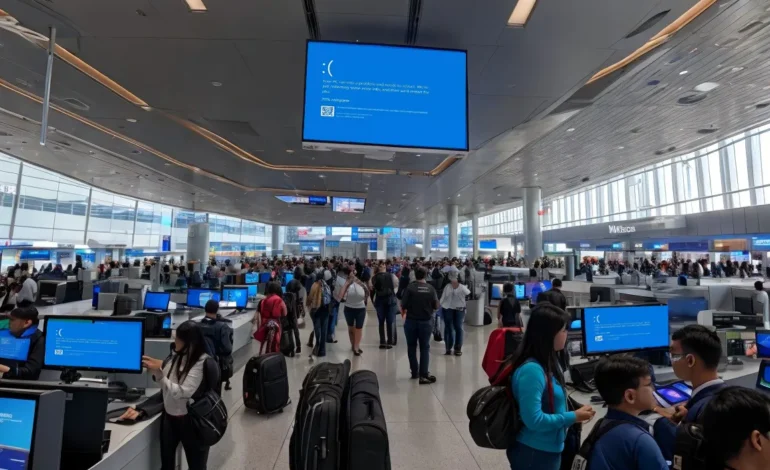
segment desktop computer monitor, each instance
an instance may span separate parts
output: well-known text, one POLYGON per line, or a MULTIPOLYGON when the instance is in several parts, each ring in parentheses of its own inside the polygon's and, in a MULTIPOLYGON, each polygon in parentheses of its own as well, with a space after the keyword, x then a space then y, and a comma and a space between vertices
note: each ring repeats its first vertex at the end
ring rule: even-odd
POLYGON ((755 333, 757 338, 755 339, 757 351, 757 358, 770 359, 770 330, 762 329, 758 328, 755 333))
POLYGON ((60 468, 59 460, 62 444, 62 428, 64 419, 65 393, 61 391, 35 391, 7 388, 0 388, 0 468, 5 469, 35 470, 60 468))
POLYGON ((164 292, 148 292, 145 294, 144 305, 144 310, 154 312, 168 312, 168 308, 170 301, 170 293, 164 292))
MULTIPOLYGON (((54 455, 61 458, 60 469, 85 470, 90 468, 102 459, 102 449, 108 404, 108 385, 92 384, 85 385, 56 382, 16 380, 0 380, 0 391, 4 388, 42 392, 49 391, 60 391, 66 395, 63 412, 63 428, 61 450, 54 455)), ((10 468, 4 467, 0 463, 0 468, 10 468)))
POLYGON ((29 353, 30 343, 30 338, 18 338, 12 335, 8 329, 5 329, 0 331, 0 360, 6 360, 24 362, 26 361, 29 353))
POLYGON ((232 286, 226 286, 222 288, 222 294, 220 302, 220 307, 230 308, 245 309, 248 301, 248 288, 245 286, 240 286, 236 287, 232 286))
POLYGON ((568 307, 566 311, 570 316, 570 323, 567 327, 567 331, 582 331, 582 320, 584 316, 583 307, 568 307))
POLYGON ((658 350, 668 349, 670 341, 669 328, 669 314, 667 305, 631 305, 627 306, 598 307, 585 308, 582 323, 583 347, 585 355, 598 355, 637 351, 658 350))
POLYGON ((186 305, 192 308, 204 308, 206 303, 210 300, 220 301, 221 297, 221 293, 219 291, 211 289, 201 289, 188 289, 186 305))
POLYGON ((526 285, 523 283, 517 283, 515 284, 514 285, 514 291, 516 299, 521 300, 522 300, 526 299, 526 285))
POLYGON ((266 283, 270 282, 271 274, 270 272, 266 272, 264 273, 260 273, 259 276, 259 283, 266 283))
POLYGON ((248 297, 250 298, 254 298, 257 296, 258 292, 258 285, 256 284, 249 284, 248 286, 247 284, 248 293, 248 297))
POLYGON ((603 286, 598 286, 594 285, 590 287, 590 302, 611 302, 611 291, 609 287, 603 286))
POLYGON ((504 284, 499 284, 495 283, 497 284, 491 284, 491 300, 501 300, 503 297, 503 290, 504 284))
POLYGON ((284 293, 285 295, 286 291, 286 286, 282 286, 282 293, 284 293))
POLYGON ((144 333, 146 338, 170 338, 172 335, 172 325, 171 314, 167 312, 154 312, 149 311, 145 312, 139 312, 135 315, 144 319, 144 333))
POLYGON ((294 279, 294 277, 293 273, 288 273, 288 272, 284 274, 284 283, 282 284, 286 285, 294 279))
POLYGON ((670 319, 697 320, 697 316, 700 311, 708 310, 708 303, 707 299, 700 297, 674 297, 667 300, 670 319))
POLYGON ((72 316, 49 316, 44 318, 46 337, 44 353, 44 368, 59 370, 92 370, 108 372, 135 373, 142 373, 141 358, 144 352, 144 332, 143 317, 94 317, 72 316))
POLYGON ((753 301, 753 297, 734 297, 734 305, 735 311, 748 315, 754 315, 753 301))
POLYGON ((758 389, 764 390, 766 392, 770 393, 770 362, 764 361, 760 363, 759 373, 758 371, 757 381, 756 385, 758 389))
POLYGON ((244 283, 247 284, 257 284, 259 281, 259 273, 246 273, 244 277, 244 283))

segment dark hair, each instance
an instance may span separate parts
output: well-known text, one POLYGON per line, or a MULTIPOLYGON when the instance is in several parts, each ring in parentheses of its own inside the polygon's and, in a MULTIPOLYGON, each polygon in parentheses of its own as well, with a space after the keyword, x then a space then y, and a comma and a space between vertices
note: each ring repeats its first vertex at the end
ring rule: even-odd
POLYGON ((765 290, 764 289, 763 282, 761 281, 756 281, 754 284, 755 289, 759 291, 765 290))
POLYGON ((674 332, 672 336, 672 340, 680 342, 685 353, 690 354, 694 354, 704 361, 705 366, 710 369, 717 369, 722 352, 722 346, 717 333, 702 325, 692 324, 684 327, 674 332))
POLYGON ((210 314, 214 314, 218 313, 219 307, 219 302, 213 299, 211 299, 206 302, 205 307, 205 313, 210 314))
POLYGON ((427 274, 426 270, 422 267, 420 267, 415 270, 415 276, 416 280, 424 280, 427 274))
POLYGON ((553 279, 552 283, 552 287, 559 288, 563 287, 562 286, 562 282, 561 280, 557 278, 558 279, 553 279))
POLYGON ((709 461, 720 464, 719 468, 724 468, 724 463, 738 455, 745 442, 755 430, 767 436, 770 431, 770 397, 758 391, 742 387, 734 386, 722 389, 711 399, 705 408, 702 416, 703 432, 709 454, 709 461))
POLYGON ((644 360, 634 357, 611 357, 606 359, 601 360, 596 367, 594 379, 598 392, 607 405, 618 405, 622 403, 625 391, 629 389, 638 389, 642 378, 650 376, 649 364, 644 360))
POLYGON ((25 320, 30 320, 35 325, 39 325, 39 316, 38 311, 35 306, 29 305, 18 307, 12 310, 9 315, 14 318, 25 320))
POLYGON ((176 330, 176 337, 181 340, 185 344, 184 348, 173 357, 170 370, 173 373, 175 369, 177 378, 180 384, 185 380, 189 372, 205 352, 205 341, 202 329, 200 325, 192 320, 188 320, 179 325, 176 330), (185 356, 186 360, 184 366, 182 366, 182 357, 185 356))
POLYGON ((280 296, 282 296, 282 290, 280 282, 277 281, 273 281, 268 283, 266 287, 265 294, 268 295, 274 294, 280 296))
POLYGON ((545 302, 538 304, 531 312, 530 317, 522 342, 513 358, 513 367, 514 371, 528 360, 533 359, 545 370, 547 378, 551 374, 555 375, 561 384, 564 385, 563 373, 558 365, 556 354, 553 346, 555 336, 570 323, 570 317, 566 312, 550 303, 545 302))
POLYGON ((510 282, 506 282, 503 286, 503 292, 506 293, 512 293, 514 290, 514 284, 510 282))
POLYGON ((345 265, 342 270, 342 271, 345 276, 349 276, 351 274, 351 270, 349 265, 345 265))

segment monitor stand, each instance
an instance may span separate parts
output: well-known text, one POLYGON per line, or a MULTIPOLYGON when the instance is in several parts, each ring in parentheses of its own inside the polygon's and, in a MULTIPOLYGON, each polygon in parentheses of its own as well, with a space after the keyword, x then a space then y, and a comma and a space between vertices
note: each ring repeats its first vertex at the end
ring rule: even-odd
POLYGON ((108 379, 90 378, 83 378, 81 374, 75 369, 67 368, 62 371, 60 375, 60 379, 63 383, 68 384, 72 384, 76 382, 85 382, 99 384, 108 384, 108 379))

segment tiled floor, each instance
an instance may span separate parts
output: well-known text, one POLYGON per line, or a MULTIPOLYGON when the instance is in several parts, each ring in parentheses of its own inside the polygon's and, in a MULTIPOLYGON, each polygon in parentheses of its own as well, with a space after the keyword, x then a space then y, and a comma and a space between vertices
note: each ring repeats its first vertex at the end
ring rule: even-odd
MULTIPOLYGON (((462 469, 501 470, 510 468, 504 452, 477 448, 470 438, 465 411, 468 400, 474 391, 488 383, 480 364, 491 327, 465 327, 465 343, 462 357, 444 356, 444 344, 432 342, 430 371, 439 379, 434 385, 421 385, 410 379, 403 329, 399 326, 398 347, 387 351, 380 351, 376 314, 369 311, 364 329, 363 356, 355 358, 352 354, 343 317, 338 326, 338 344, 328 346, 325 360, 339 362, 351 358, 353 370, 370 369, 377 373, 390 439, 392 466, 394 470, 434 470, 462 469)), ((243 407, 241 395, 242 366, 249 354, 257 350, 258 344, 252 344, 250 350, 238 356, 237 361, 241 367, 232 380, 233 390, 224 394, 231 417, 227 435, 211 450, 208 468, 226 470, 246 469, 263 470, 289 470, 288 447, 295 405, 288 406, 283 413, 263 417, 243 407)), ((292 401, 296 403, 302 379, 312 365, 304 351, 302 357, 287 358, 292 401)), ((307 341, 310 330, 305 328, 301 333, 303 343, 307 341)))

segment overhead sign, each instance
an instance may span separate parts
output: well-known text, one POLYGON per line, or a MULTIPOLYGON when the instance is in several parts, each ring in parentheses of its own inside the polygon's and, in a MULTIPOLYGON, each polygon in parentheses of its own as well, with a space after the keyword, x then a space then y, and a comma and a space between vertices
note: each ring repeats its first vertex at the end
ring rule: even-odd
POLYGON ((609 228, 609 233, 612 234, 618 234, 635 233, 636 231, 636 227, 634 226, 612 225, 611 225, 607 228, 609 228))
POLYGON ((480 240, 479 247, 479 249, 484 250, 497 250, 497 242, 496 238, 491 240, 480 240))

